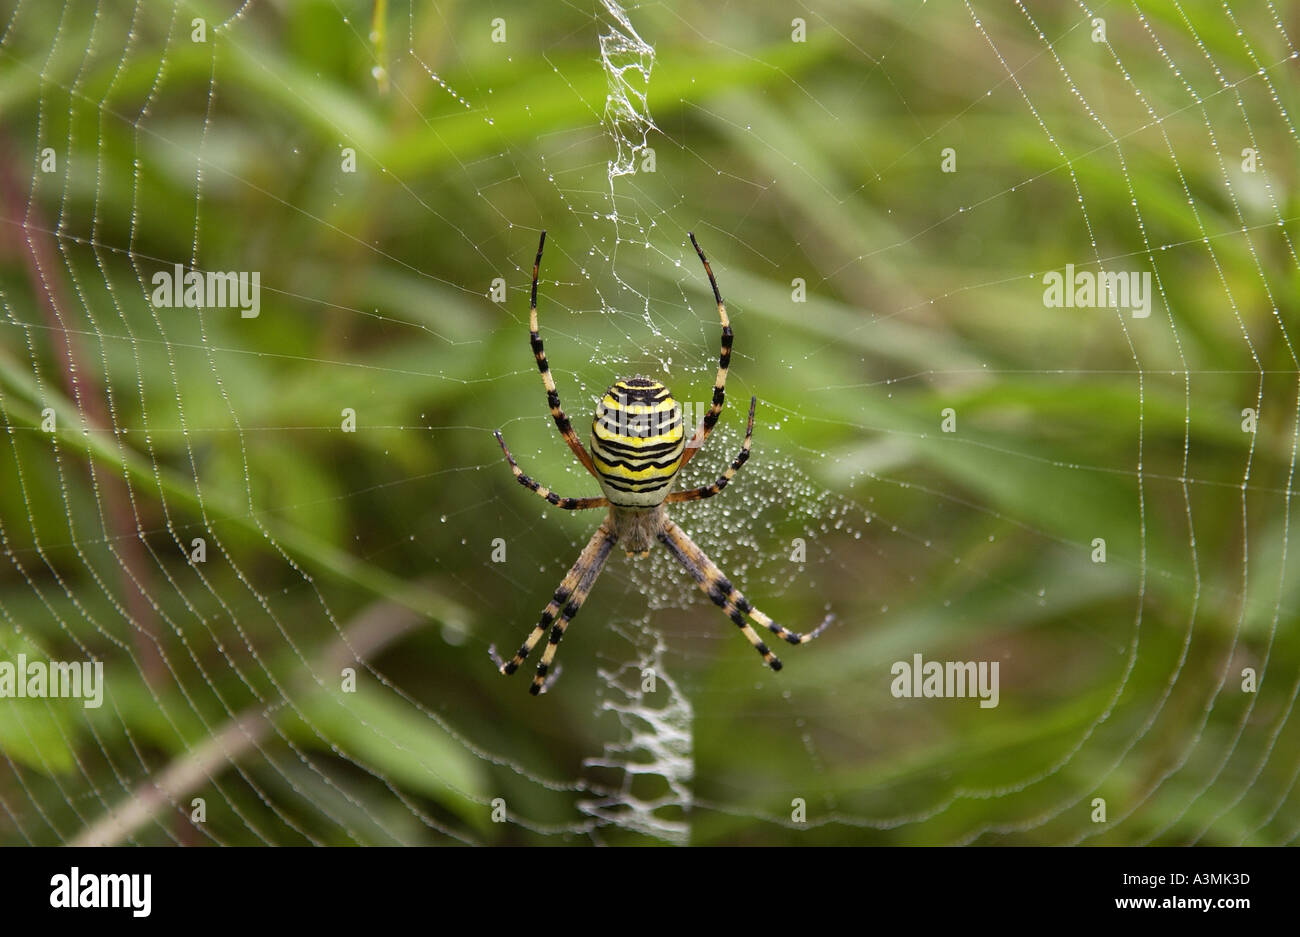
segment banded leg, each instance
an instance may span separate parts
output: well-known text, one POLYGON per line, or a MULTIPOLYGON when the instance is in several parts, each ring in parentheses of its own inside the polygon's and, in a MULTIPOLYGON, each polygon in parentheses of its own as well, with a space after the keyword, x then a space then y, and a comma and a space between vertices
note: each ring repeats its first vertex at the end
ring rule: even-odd
POLYGON ((805 634, 794 632, 777 623, 752 605, 730 582, 707 556, 674 522, 668 520, 659 536, 660 540, 696 580, 699 587, 736 624, 772 670, 779 671, 783 664, 770 650, 761 638, 745 620, 745 615, 789 643, 795 645, 808 643, 819 635, 835 619, 829 614, 816 629, 805 634))
POLYGON ((546 233, 542 230, 533 268, 530 307, 530 344, 542 377, 551 414, 558 430, 571 450, 588 472, 597 477, 597 472, 590 456, 577 436, 568 417, 563 411, 558 393, 539 332, 537 305, 538 277, 546 233))
POLYGON ((722 298, 712 270, 693 233, 688 235, 706 271, 713 291, 722 328, 721 337, 721 349, 711 405, 690 439, 686 444, 682 462, 683 467, 703 444, 717 422, 725 401, 725 385, 729 367, 733 338, 733 334, 722 298))
POLYGON ((669 502, 687 502, 711 497, 719 493, 731 480, 746 462, 750 453, 756 405, 756 397, 751 397, 751 401, 745 437, 740 451, 729 467, 713 484, 695 489, 670 493, 665 499, 669 502))
POLYGON ((566 510, 578 510, 602 507, 606 507, 610 504, 605 497, 573 498, 559 496, 548 488, 540 484, 522 472, 505 443, 501 431, 494 431, 494 435, 497 439, 515 477, 518 482, 551 504, 566 510))
POLYGON ((602 527, 600 533, 606 533, 605 538, 589 565, 583 572, 558 621, 552 626, 546 646, 529 691, 533 695, 539 695, 543 690, 559 645, 571 620, 579 611, 599 575, 615 543, 615 539, 602 527))
POLYGON ((554 658, 558 644, 571 620, 577 613, 608 558, 615 541, 608 520, 600 526, 562 581, 542 613, 538 623, 512 659, 501 664, 499 670, 504 675, 512 675, 530 654, 542 637, 550 629, 549 643, 530 689, 533 695, 540 693, 554 658))

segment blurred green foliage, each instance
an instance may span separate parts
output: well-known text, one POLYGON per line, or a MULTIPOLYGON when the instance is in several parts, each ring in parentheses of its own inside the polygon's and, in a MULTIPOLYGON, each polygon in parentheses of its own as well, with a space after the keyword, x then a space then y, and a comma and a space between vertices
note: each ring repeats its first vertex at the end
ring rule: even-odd
POLYGON ((67 841, 167 765, 185 762, 241 712, 265 713, 269 731, 196 789, 211 802, 201 830, 188 824, 188 795, 128 836, 132 842, 643 842, 646 836, 592 824, 578 804, 621 776, 583 763, 621 735, 597 668, 618 666, 662 632, 668 666, 694 708, 695 808, 685 818, 693 843, 1285 842, 1297 836, 1297 552, 1289 545, 1297 424, 1296 59, 1269 6, 1225 11, 1158 2, 1108 13, 1106 45, 1075 9, 930 4, 838 3, 807 17, 807 42, 791 42, 791 9, 641 4, 631 17, 657 54, 648 90, 657 168, 608 183, 600 18, 581 4, 388 5, 378 44, 366 3, 25 4, 0 10, 0 180, 3 184, 0 499, 0 654, 106 659, 111 698, 101 711, 35 701, 0 701, 0 836, 7 843, 67 841), (839 625, 770 675, 713 607, 658 565, 644 572, 617 556, 565 641, 558 687, 538 701, 492 670, 486 648, 516 646, 598 519, 558 515, 512 482, 489 432, 501 426, 526 471, 568 496, 596 493, 554 434, 526 340, 528 274, 539 228, 548 228, 542 326, 567 409, 581 429, 594 396, 621 372, 668 373, 680 399, 706 400, 718 341, 707 287, 685 240, 694 229, 711 256, 737 331, 725 428, 690 469, 699 484, 731 458, 747 396, 761 400, 754 459, 723 498, 680 511, 683 523, 760 606, 797 629, 835 609, 839 625), (1042 305, 1042 276, 1065 267, 1154 270, 1159 291, 1150 319, 1042 305), (262 313, 152 309, 145 285, 171 264, 262 272, 262 313), (892 699, 890 664, 912 658, 1001 661, 1001 705, 892 699), (340 635, 380 599, 420 618, 384 645, 346 700, 336 689, 340 635), (807 564, 786 560, 793 537, 809 541, 807 564), (185 553, 206 536, 207 563, 190 565, 185 553), (1240 691, 1245 667, 1262 675, 1257 694, 1240 691), (808 824, 789 822, 794 798, 807 801, 808 824), (1258 432, 1242 433, 1242 409, 1258 409, 1258 432), (1259 151, 1259 173, 1241 171, 1245 147, 1259 151), (943 147, 955 149, 958 172, 939 172, 943 147), (489 822, 497 796, 517 823, 489 822), (357 411, 357 433, 339 431, 345 407, 357 411), (488 298, 496 277, 509 285, 505 305, 488 298), (206 42, 191 41, 192 17, 209 23, 206 42), (956 411, 958 432, 939 432, 944 408, 956 411), (1093 797, 1106 798, 1108 822, 1093 823, 1093 797), (806 280, 807 303, 791 302, 793 278, 806 280), (488 560, 499 536, 512 560, 488 560))

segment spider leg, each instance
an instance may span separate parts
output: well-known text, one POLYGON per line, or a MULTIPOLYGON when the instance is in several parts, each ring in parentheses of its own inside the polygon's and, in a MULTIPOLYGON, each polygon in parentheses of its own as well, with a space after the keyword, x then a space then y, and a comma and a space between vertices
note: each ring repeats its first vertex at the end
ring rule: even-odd
POLYGON ((576 615, 600 573, 614 545, 615 539, 608 520, 599 527, 562 581, 542 613, 538 623, 512 659, 501 664, 499 670, 504 675, 514 674, 550 627, 549 641, 529 691, 536 696, 541 692, 561 639, 570 621, 576 615))
POLYGON ((574 454, 589 473, 599 478, 591 457, 579 439, 562 407, 557 388, 552 375, 539 331, 537 308, 538 277, 546 233, 542 230, 533 269, 530 306, 530 344, 543 380, 552 417, 558 430, 574 454))
POLYGON ((605 497, 573 498, 559 496, 545 486, 541 485, 524 473, 520 469, 505 443, 502 434, 498 431, 494 431, 494 435, 498 441, 516 479, 519 483, 551 504, 565 510, 578 510, 602 507, 606 507, 610 504, 605 497))
POLYGON ((748 459, 751 446, 756 404, 756 397, 751 397, 746 434, 740 451, 726 471, 713 484, 690 490, 670 493, 665 500, 671 503, 692 501, 711 497, 719 493, 727 485, 748 459))
POLYGON ((834 619, 830 614, 816 629, 805 634, 794 632, 777 623, 749 603, 699 547, 672 520, 667 520, 658 538, 696 580, 699 587, 740 629, 771 669, 780 670, 783 664, 770 650, 761 638, 745 620, 745 614, 790 644, 803 644, 815 639, 834 619))
POLYGON ((682 460, 683 467, 702 445, 716 424, 724 404, 725 396, 725 386, 730 360, 733 336, 728 317, 716 280, 709 264, 693 233, 689 233, 689 237, 706 271, 714 294, 722 327, 721 338, 721 349, 711 405, 693 434, 686 444, 682 460))

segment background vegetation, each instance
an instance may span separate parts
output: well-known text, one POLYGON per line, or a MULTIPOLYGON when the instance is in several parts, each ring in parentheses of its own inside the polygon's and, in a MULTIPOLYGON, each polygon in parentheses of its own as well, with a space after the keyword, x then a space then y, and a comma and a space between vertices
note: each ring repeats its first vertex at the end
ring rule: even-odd
MULTIPOLYGON (((657 169, 610 181, 599 4, 379 4, 336 2, 0 5, 0 406, 7 431, 0 446, 0 653, 104 659, 110 692, 105 707, 0 701, 0 840, 56 844, 86 833, 140 843, 656 842, 580 806, 624 785, 623 772, 584 763, 623 737, 606 671, 663 647, 660 663, 692 710, 692 811, 663 810, 695 843, 1288 842, 1297 836, 1297 550, 1288 546, 1297 436, 1297 22, 1259 4, 1103 6, 1108 43, 1093 42, 1088 12, 1068 5, 837 3, 820 9, 647 3, 629 13, 656 56, 647 91, 657 169), (595 395, 619 373, 665 373, 683 400, 706 400, 718 338, 707 292, 684 233, 700 235, 729 300, 738 339, 725 426, 691 470, 702 481, 732 456, 749 394, 761 400, 754 459, 724 498, 681 511, 682 522, 764 609, 797 628, 834 609, 840 624, 773 675, 661 556, 638 566, 618 555, 564 642, 560 683, 539 701, 493 672, 486 649, 515 647, 598 519, 559 515, 512 483, 489 434, 501 426, 528 471, 567 495, 595 494, 554 434, 525 339, 527 273, 540 228, 548 228, 542 324, 567 407, 582 428, 595 395), (144 285, 171 264, 262 272, 261 316, 150 308, 144 285), (1145 321, 1106 310, 1043 308, 1041 276, 1063 267, 1154 270, 1160 294, 1145 321), (1001 704, 892 698, 889 666, 913 656, 1001 661, 1001 704), (359 667, 358 693, 337 692, 342 667, 359 667), (207 538, 206 563, 186 562, 194 537, 207 538), (206 823, 188 822, 194 796, 207 798, 206 823), (1243 667, 1260 674, 1258 693, 1241 692, 1243 667), (190 40, 193 17, 210 23, 206 43, 190 40), (357 411, 357 433, 340 432, 342 408, 357 411), (955 410, 958 433, 939 432, 943 408, 955 410), (943 147, 956 150, 957 173, 940 172, 943 147), (790 822, 793 799, 807 801, 808 823, 790 822), (495 277, 509 284, 506 304, 488 297, 495 277), (807 42, 791 41, 793 17, 807 19, 807 42), (1258 151, 1259 172, 1242 172, 1244 148, 1258 151), (1242 432, 1243 408, 1258 411, 1258 432, 1242 432), (494 537, 507 542, 507 563, 490 561, 494 537), (39 171, 44 146, 57 153, 57 171, 39 171), (498 796, 514 822, 490 822, 498 796)), ((627 788, 639 798, 666 793, 654 775, 627 788)))

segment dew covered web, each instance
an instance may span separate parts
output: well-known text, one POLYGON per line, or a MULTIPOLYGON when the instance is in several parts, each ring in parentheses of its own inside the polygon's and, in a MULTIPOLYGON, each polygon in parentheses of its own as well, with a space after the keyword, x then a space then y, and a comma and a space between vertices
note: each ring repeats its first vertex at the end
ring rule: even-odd
POLYGON ((103 663, 102 705, 79 698, 0 698, 0 833, 6 843, 494 843, 498 842, 1289 843, 1300 837, 1299 572, 1289 536, 1299 427, 1297 18, 1284 4, 911 4, 702 8, 691 4, 114 3, 6 3, 0 40, 0 543, 0 659, 103 663), (739 449, 749 396, 759 398, 752 459, 723 494, 672 514, 756 605, 795 630, 838 619, 774 675, 663 549, 633 561, 617 550, 559 650, 560 675, 538 700, 525 693, 535 659, 507 681, 488 659, 516 648, 600 519, 555 509, 514 484, 489 432, 500 427, 524 470, 567 497, 598 493, 554 432, 526 338, 530 261, 545 227, 540 326, 564 404, 584 440, 595 399, 618 375, 660 377, 698 414, 711 396, 719 325, 687 232, 696 232, 716 271, 736 332, 727 410, 682 487, 709 483, 739 449), (258 271, 260 308, 156 303, 156 274, 258 271), (997 706, 976 697, 898 696, 918 660, 998 665, 997 706), (1149 275, 1149 307, 1048 303, 1045 273, 1149 275))

